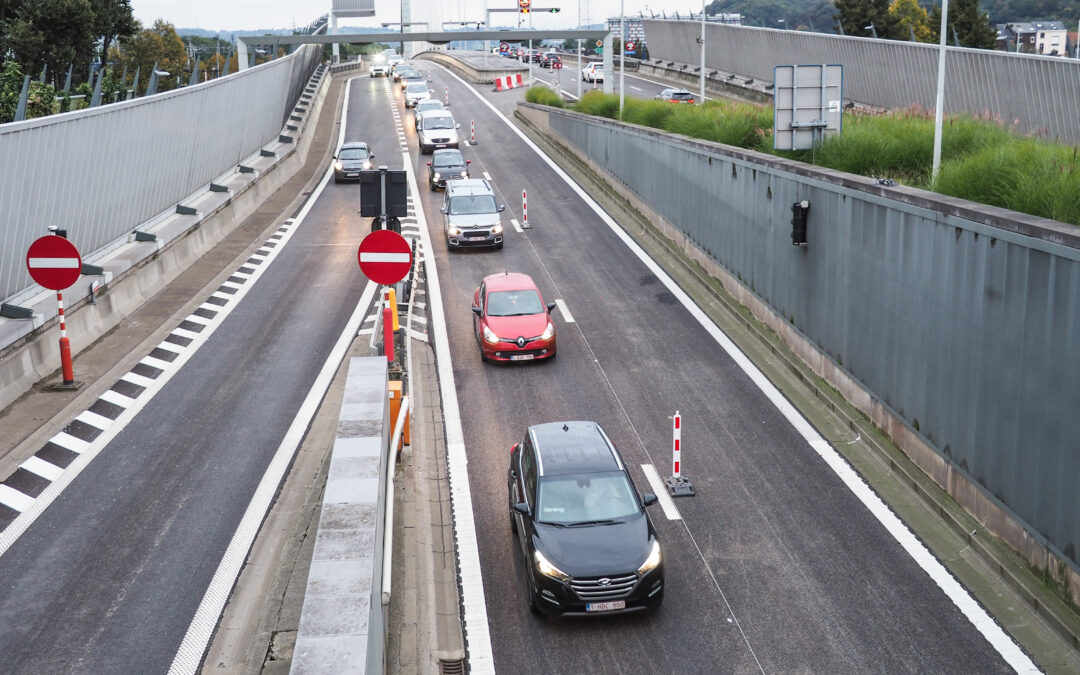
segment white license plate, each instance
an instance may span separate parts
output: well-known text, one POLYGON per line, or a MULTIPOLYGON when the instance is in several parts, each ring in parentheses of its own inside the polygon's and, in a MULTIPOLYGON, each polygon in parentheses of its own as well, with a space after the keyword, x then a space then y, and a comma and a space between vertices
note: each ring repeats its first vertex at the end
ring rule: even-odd
MULTIPOLYGON (((510 360, 515 361, 519 361, 534 360, 534 354, 519 354, 517 355, 511 355, 510 360)), ((598 603, 601 604, 606 604, 604 603, 598 603)))
POLYGON ((436 144, 435 147, 438 148, 445 148, 449 145, 447 144, 436 144))
POLYGON ((483 241, 487 238, 483 236, 477 236, 475 237, 468 237, 467 239, 470 241, 483 241))
POLYGON ((586 603, 586 612, 599 612, 625 609, 625 601, 619 600, 621 601, 616 601, 596 603, 586 603))
POLYGON ((358 177, 359 174, 357 173, 346 173, 345 176, 348 177, 358 177))

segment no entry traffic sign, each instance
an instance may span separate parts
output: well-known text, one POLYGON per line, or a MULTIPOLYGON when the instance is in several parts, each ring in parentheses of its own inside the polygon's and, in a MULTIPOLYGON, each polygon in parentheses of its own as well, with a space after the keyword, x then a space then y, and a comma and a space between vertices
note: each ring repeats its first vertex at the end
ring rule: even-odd
POLYGON ((81 273, 81 257, 76 247, 66 238, 55 235, 47 235, 36 240, 30 245, 27 255, 27 268, 34 281, 47 289, 59 291, 72 286, 78 279, 81 273))
POLYGON ((508 52, 509 50, 509 44, 505 42, 501 42, 499 46, 499 51, 503 53, 508 52))
POLYGON ((412 254, 408 241, 399 234, 391 230, 376 230, 365 236, 359 247, 358 258, 361 270, 369 279, 377 283, 387 285, 396 283, 405 278, 411 268, 412 254))
POLYGON ((631 52, 635 51, 635 43, 632 41, 627 41, 626 46, 626 51, 631 52))

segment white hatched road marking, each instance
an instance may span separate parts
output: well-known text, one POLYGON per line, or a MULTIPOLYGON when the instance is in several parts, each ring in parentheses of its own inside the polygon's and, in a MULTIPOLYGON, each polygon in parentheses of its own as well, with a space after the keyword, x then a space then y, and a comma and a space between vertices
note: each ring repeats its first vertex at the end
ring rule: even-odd
POLYGON ((652 464, 642 464, 641 467, 664 513, 669 520, 681 520, 681 515, 667 490, 666 486, 655 468, 652 464))
POLYGON ((160 370, 165 370, 171 367, 171 362, 149 356, 147 356, 140 360, 140 363, 156 368, 160 370))
POLYGON ((190 331, 179 327, 172 329, 171 333, 177 336, 187 338, 193 340, 197 340, 202 337, 202 333, 190 331))
POLYGON ((492 179, 488 172, 484 171, 482 174, 485 180, 492 181, 492 179))
POLYGON ((156 380, 149 378, 130 372, 120 378, 134 384, 141 386, 148 389, 156 380))
POLYGON ((0 503, 21 513, 23 513, 31 507, 35 499, 6 485, 0 484, 0 503))
POLYGON ((113 420, 93 412, 89 410, 85 410, 74 418, 77 420, 102 430, 108 429, 112 425, 113 420))
POLYGON ((168 351, 172 353, 179 354, 183 352, 186 348, 180 345, 167 341, 163 341, 157 345, 157 349, 158 348, 168 351))
MULTIPOLYGON (((474 94, 480 104, 486 106, 576 193, 610 229, 668 289, 785 417, 869 511, 906 551, 1010 666, 1019 672, 1038 672, 1037 667, 1017 644, 860 477, 855 471, 709 317, 697 304, 597 203, 594 199, 488 100, 479 94, 474 87, 452 72, 443 67, 444 72, 474 94)), ((712 570, 706 563, 706 567, 729 612, 738 628, 759 669, 764 670, 712 570)), ((686 530, 704 562, 705 558, 687 525, 686 530)))
POLYGON ((203 325, 208 325, 214 320, 200 316, 196 314, 192 314, 185 318, 186 320, 203 325))
POLYGON ((519 233, 523 233, 523 230, 519 222, 515 219, 511 219, 510 221, 515 230, 519 233))
POLYGON ((78 454, 84 453, 91 443, 75 437, 65 432, 60 432, 49 439, 53 443, 78 454))
MULTIPOLYGON (((428 341, 428 334, 420 332, 416 330, 410 330, 410 337, 421 341, 427 343, 428 341)), ((416 321, 417 316, 412 318, 416 321)))
POLYGON ((20 466, 23 468, 50 481, 56 480, 63 472, 62 468, 44 460, 36 456, 31 456, 20 466))
POLYGON ((576 323, 564 300, 560 298, 554 301, 558 308, 563 319, 567 323, 576 323))
POLYGON ((110 389, 103 392, 99 398, 109 403, 125 408, 130 406, 135 400, 118 392, 110 389))

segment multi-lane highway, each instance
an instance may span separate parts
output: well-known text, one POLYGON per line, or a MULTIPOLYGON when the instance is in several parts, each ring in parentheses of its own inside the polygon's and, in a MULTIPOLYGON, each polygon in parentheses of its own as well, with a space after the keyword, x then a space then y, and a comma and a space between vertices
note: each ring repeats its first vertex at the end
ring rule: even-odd
MULTIPOLYGON (((439 98, 447 91, 464 136, 475 119, 480 144, 462 147, 474 177, 490 177, 508 221, 522 222, 520 192, 530 194, 528 231, 508 226, 503 250, 448 251, 440 226, 442 194, 428 191, 422 178, 413 202, 433 241, 427 259, 437 267, 446 325, 476 520, 456 525, 475 528, 483 582, 463 584, 463 604, 485 599, 490 643, 470 642, 470 652, 490 650, 498 672, 980 672, 1005 672, 1026 662, 1022 654, 962 591, 957 596, 885 513, 873 512, 873 494, 829 463, 829 454, 783 403, 666 278, 620 238, 600 211, 539 155, 502 114, 513 94, 482 93, 432 62, 422 63, 439 98), (505 479, 509 449, 529 424, 570 419, 596 420, 616 442, 640 490, 657 491, 645 471, 669 474, 670 416, 678 409, 684 418, 684 458, 698 495, 650 511, 664 547, 667 584, 663 608, 635 615, 545 620, 530 614, 524 598, 522 564, 510 533, 505 479), (472 326, 471 299, 482 276, 506 270, 530 274, 548 300, 557 299, 558 359, 524 366, 482 363, 472 326)), ((168 669, 262 475, 368 285, 355 265, 356 249, 369 224, 358 217, 358 187, 331 183, 315 195, 309 213, 283 230, 257 279, 230 282, 245 289, 209 338, 193 337, 197 348, 64 492, 0 558, 0 646, 5 672, 162 672, 168 669)), ((398 88, 391 81, 360 76, 350 83, 344 139, 368 141, 380 164, 427 173, 398 88)), ((570 85, 576 69, 562 73, 570 85)))

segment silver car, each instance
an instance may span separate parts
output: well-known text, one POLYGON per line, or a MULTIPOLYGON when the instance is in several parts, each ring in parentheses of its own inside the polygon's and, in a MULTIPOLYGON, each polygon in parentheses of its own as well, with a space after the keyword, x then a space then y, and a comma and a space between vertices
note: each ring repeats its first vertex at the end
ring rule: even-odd
POLYGON ((414 107, 419 101, 431 98, 431 92, 425 82, 415 82, 408 84, 405 90, 405 103, 407 108, 414 107))
POLYGON ((461 125, 457 123, 449 112, 441 111, 431 111, 422 115, 419 120, 419 126, 417 130, 420 149, 422 154, 429 154, 438 148, 459 148, 458 129, 461 125))

